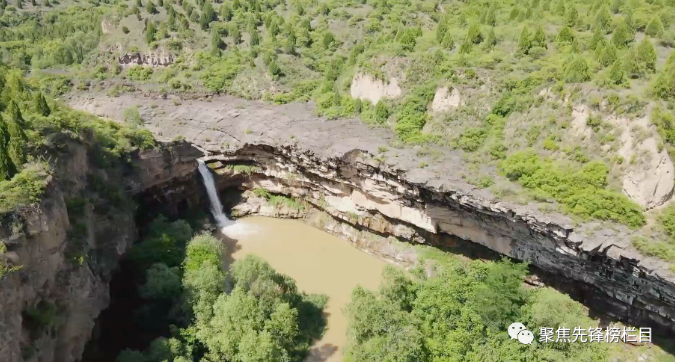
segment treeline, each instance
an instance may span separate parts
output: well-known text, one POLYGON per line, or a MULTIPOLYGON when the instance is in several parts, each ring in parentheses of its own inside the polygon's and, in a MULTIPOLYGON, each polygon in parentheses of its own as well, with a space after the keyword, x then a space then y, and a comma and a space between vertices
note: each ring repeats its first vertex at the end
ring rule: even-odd
POLYGON ((321 314, 327 298, 321 295, 309 295, 299 292, 292 278, 275 272, 264 260, 251 256, 236 261, 226 270, 223 265, 225 251, 221 241, 208 234, 200 234, 193 237, 191 227, 185 221, 168 222, 162 217, 153 222, 146 237, 132 249, 130 257, 136 268, 143 271, 144 278, 137 287, 146 304, 137 313, 137 330, 156 333, 171 325, 169 335, 157 338, 144 351, 124 350, 117 358, 117 362, 132 362, 243 361, 277 362, 284 361, 300 361, 305 357, 313 340, 321 336, 326 322, 321 314))

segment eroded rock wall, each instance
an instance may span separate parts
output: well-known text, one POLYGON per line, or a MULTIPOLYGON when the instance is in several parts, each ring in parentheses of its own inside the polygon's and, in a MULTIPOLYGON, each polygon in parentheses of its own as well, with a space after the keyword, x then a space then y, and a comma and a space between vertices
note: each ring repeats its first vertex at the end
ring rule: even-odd
MULTIPOLYGON (((350 152, 339 158, 325 158, 293 146, 275 147, 248 144, 238 150, 212 156, 207 160, 220 162, 214 169, 226 179, 232 177, 235 169, 226 165, 253 162, 261 167, 249 175, 242 185, 247 189, 263 188, 272 193, 289 195, 304 199, 315 207, 357 229, 363 229, 378 235, 395 237, 402 240, 453 248, 462 240, 470 241, 500 254, 529 262, 543 273, 565 281, 567 286, 577 284, 577 296, 613 317, 638 326, 652 326, 664 333, 675 332, 675 286, 671 276, 638 257, 632 258, 623 230, 600 229, 590 232, 557 223, 544 217, 517 213, 507 207, 452 190, 444 190, 428 184, 416 184, 381 168, 364 154, 357 151, 350 152)), ((234 208, 239 214, 254 213, 273 216, 276 211, 263 204, 251 204, 242 208, 234 208)))
POLYGON ((7 362, 33 361, 46 362, 71 362, 79 360, 100 312, 108 306, 110 300, 108 283, 120 257, 136 239, 135 207, 130 198, 150 190, 173 190, 171 182, 192 177, 197 164, 195 159, 203 154, 186 143, 165 144, 162 148, 133 154, 133 164, 113 171, 100 169, 84 145, 74 144, 60 157, 44 198, 40 204, 0 215, 0 266, 4 271, 4 276, 0 277, 0 361, 7 362), (125 190, 128 194, 114 202, 105 198, 105 194, 125 190))

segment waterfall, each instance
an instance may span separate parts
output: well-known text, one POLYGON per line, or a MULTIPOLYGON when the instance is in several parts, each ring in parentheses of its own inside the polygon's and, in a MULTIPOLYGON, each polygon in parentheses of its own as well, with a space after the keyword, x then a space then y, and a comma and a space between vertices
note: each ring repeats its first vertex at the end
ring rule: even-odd
POLYGON ((219 197, 215 187, 215 183, 213 177, 209 168, 202 160, 198 160, 198 169, 203 179, 204 185, 207 191, 208 195, 211 205, 211 211, 219 227, 223 228, 231 224, 231 222, 223 212, 223 209, 219 199, 219 197))

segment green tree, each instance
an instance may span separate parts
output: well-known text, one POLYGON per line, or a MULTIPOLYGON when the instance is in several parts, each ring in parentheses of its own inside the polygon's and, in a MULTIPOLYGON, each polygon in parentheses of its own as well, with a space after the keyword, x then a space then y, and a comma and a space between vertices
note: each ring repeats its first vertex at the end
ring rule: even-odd
POLYGON ((635 49, 636 48, 631 48, 626 52, 622 61, 625 71, 630 78, 638 78, 643 75, 644 71, 640 64, 639 57, 635 49))
POLYGON ((518 51, 524 54, 527 54, 529 50, 532 46, 532 39, 528 29, 526 25, 521 30, 518 42, 518 51))
POLYGON ((616 48, 613 43, 609 43, 603 50, 599 58, 600 65, 601 63, 603 67, 606 67, 612 64, 614 64, 617 58, 617 54, 618 52, 616 48))
POLYGON ((226 22, 230 21, 232 19, 233 13, 231 8, 229 4, 228 3, 224 3, 220 8, 220 12, 222 20, 226 22))
POLYGON ((136 0, 136 5, 139 9, 143 7, 142 1, 140 0, 136 0))
POLYGON ((570 44, 574 41, 575 37, 572 31, 569 27, 566 26, 562 28, 561 29, 556 37, 556 41, 559 43, 564 44, 570 44))
POLYGON ((493 27, 491 27, 489 31, 486 39, 486 43, 487 47, 491 49, 495 47, 497 44, 497 40, 495 32, 493 27))
POLYGON ((240 43, 241 41, 241 33, 237 25, 235 24, 234 23, 230 31, 230 34, 232 38, 235 45, 240 43))
POLYGON ((612 66, 609 71, 608 75, 611 82, 616 85, 622 85, 627 83, 627 78, 625 74, 624 67, 621 61, 621 59, 617 59, 612 66))
POLYGON ((142 297, 148 299, 162 299, 169 300, 174 299, 181 295, 182 291, 182 284, 179 270, 177 267, 171 268, 162 263, 155 263, 146 272, 146 281, 140 288, 139 292, 142 297))
POLYGON ((277 36, 280 32, 279 25, 277 21, 272 21, 269 28, 269 33, 273 36, 277 36))
POLYGON ((282 74, 281 70, 274 59, 273 59, 269 62, 268 66, 268 70, 270 74, 275 79, 277 79, 282 74))
POLYGON ((605 37, 603 31, 600 31, 602 30, 596 28, 594 31, 593 35, 588 44, 588 49, 591 50, 595 50, 599 47, 604 47, 606 43, 605 37))
POLYGON ((483 36, 480 30, 480 26, 478 23, 474 22, 469 26, 466 37, 467 41, 468 41, 474 44, 478 44, 482 42, 483 40, 483 36))
POLYGON ((155 39, 155 38, 157 31, 156 26, 155 28, 154 22, 149 22, 147 27, 146 30, 146 40, 148 44, 152 43, 155 39))
POLYGON ((260 36, 257 30, 252 30, 252 32, 250 34, 250 45, 252 46, 256 46, 260 44, 260 36))
POLYGON ((573 3, 571 3, 569 9, 567 10, 566 17, 565 22, 566 20, 566 25, 570 27, 574 27, 577 25, 579 16, 578 11, 576 7, 573 3))
POLYGON ((12 163, 18 167, 22 166, 26 161, 26 157, 25 152, 28 139, 25 133, 26 125, 19 108, 18 104, 12 100, 8 106, 8 113, 10 118, 7 124, 7 128, 9 135, 8 153, 12 163))
POLYGON ((378 102, 375 108, 375 118, 378 123, 382 123, 386 122, 389 116, 389 109, 385 102, 381 101, 379 102, 378 102))
POLYGON ((324 34, 322 42, 324 49, 329 49, 333 46, 335 42, 335 38, 331 32, 330 31, 326 31, 324 34))
POLYGON ((158 12, 154 3, 150 0, 147 1, 146 8, 147 12, 151 14, 157 14, 158 12))
POLYGON ((541 25, 539 26, 538 26, 536 31, 531 39, 531 45, 532 47, 536 47, 547 48, 547 43, 546 36, 543 29, 541 25))
POLYGON ((7 123, 0 116, 0 181, 5 180, 11 179, 16 173, 17 169, 15 165, 10 157, 9 151, 10 147, 10 136, 7 123))
POLYGON ((287 36, 286 41, 284 44, 284 52, 287 54, 295 54, 296 37, 294 32, 291 29, 291 33, 290 31, 287 36))
POLYGON ((46 117, 50 115, 51 114, 51 110, 48 105, 46 101, 46 100, 42 94, 42 92, 36 92, 34 93, 33 104, 33 108, 37 114, 39 114, 46 117))
POLYGON ((577 56, 570 62, 566 65, 565 74, 565 81, 569 83, 579 83, 588 81, 591 77, 590 74, 590 70, 586 59, 580 56, 577 56))
POLYGON ((646 28, 645 29, 645 33, 650 36, 653 37, 658 37, 662 36, 664 31, 664 27, 662 22, 659 16, 654 16, 648 24, 646 28))
POLYGON ((632 41, 633 37, 632 33, 629 28, 625 21, 621 20, 617 25, 612 36, 611 40, 617 48, 621 49, 627 47, 630 41, 632 41))
POLYGON ((225 48, 225 43, 223 42, 221 37, 219 33, 216 31, 212 31, 211 34, 211 48, 214 53, 215 54, 219 54, 221 49, 225 48))
POLYGON ((594 19, 594 29, 606 32, 610 29, 611 21, 611 14, 609 8, 604 4, 597 12, 594 19))
POLYGON ((637 50, 638 61, 641 62, 645 69, 653 73, 656 69, 656 62, 657 56, 656 51, 653 45, 651 40, 646 36, 638 45, 637 50))
POLYGON ((448 31, 448 27, 447 22, 445 18, 442 18, 439 23, 436 29, 436 39, 438 43, 442 43, 448 31))
POLYGON ((214 20, 215 16, 215 13, 210 2, 206 2, 203 7, 201 16, 200 21, 200 25, 202 29, 202 30, 206 30, 210 28, 210 23, 214 20))

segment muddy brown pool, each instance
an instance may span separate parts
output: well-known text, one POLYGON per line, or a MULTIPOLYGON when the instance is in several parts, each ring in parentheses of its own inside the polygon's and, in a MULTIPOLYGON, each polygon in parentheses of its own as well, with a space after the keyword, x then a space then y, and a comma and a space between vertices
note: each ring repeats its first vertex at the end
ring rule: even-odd
POLYGON ((350 299, 352 289, 358 285, 375 290, 379 285, 385 262, 353 247, 346 241, 297 221, 258 217, 250 217, 239 220, 236 224, 225 229, 225 234, 230 238, 224 238, 234 261, 248 254, 260 256, 279 272, 290 276, 296 280, 299 289, 308 293, 320 293, 328 295, 328 303, 325 311, 327 315, 327 329, 322 339, 315 343, 306 362, 314 362, 323 361, 338 362, 342 361, 342 350, 347 341, 346 334, 347 325, 343 310, 350 299))

